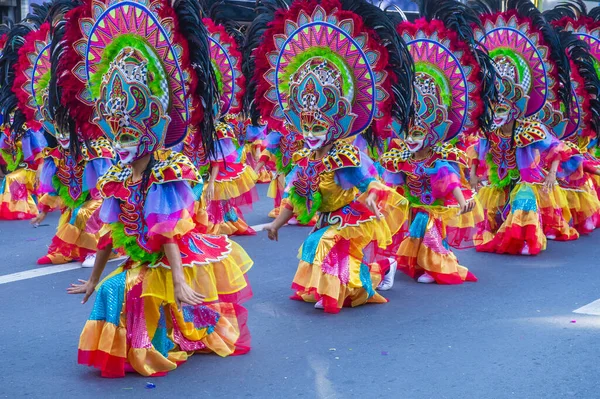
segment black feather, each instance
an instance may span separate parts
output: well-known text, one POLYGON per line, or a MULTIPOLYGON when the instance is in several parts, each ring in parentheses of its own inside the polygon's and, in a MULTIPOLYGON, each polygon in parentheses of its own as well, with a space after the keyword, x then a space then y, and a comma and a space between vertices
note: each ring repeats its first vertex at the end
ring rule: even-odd
POLYGON ((23 21, 14 25, 7 34, 6 41, 0 60, 0 80, 2 83, 0 90, 0 111, 6 124, 9 123, 11 115, 14 113, 12 123, 10 129, 18 134, 22 134, 24 129, 25 117, 18 107, 18 100, 12 89, 16 75, 15 66, 18 61, 18 52, 25 42, 25 36, 40 27, 32 22, 23 21))
POLYGON ((561 44, 560 39, 557 32, 530 0, 508 0, 508 9, 515 9, 518 14, 531 20, 533 25, 538 28, 541 32, 545 42, 550 49, 550 57, 556 64, 558 68, 557 72, 558 76, 559 97, 563 104, 567 115, 570 115, 571 96, 572 88, 570 77, 570 68, 568 58, 564 48, 561 44))
POLYGON ((218 92, 215 73, 211 62, 209 48, 208 32, 201 20, 204 13, 199 0, 176 0, 173 6, 176 12, 181 32, 188 42, 189 56, 190 62, 197 76, 196 96, 201 99, 204 107, 204 118, 197 130, 200 134, 196 137, 202 141, 205 151, 206 156, 215 156, 216 142, 215 121, 213 113, 213 106, 218 100, 218 92))
POLYGON ((596 72, 595 67, 596 59, 590 54, 588 45, 576 35, 571 32, 560 30, 559 36, 564 48, 566 48, 569 58, 575 66, 579 74, 583 79, 586 92, 587 90, 592 118, 591 126, 598 136, 600 129, 600 80, 596 72))
MULTIPOLYGON (((48 20, 51 24, 50 33, 51 37, 50 50, 51 65, 50 78, 48 89, 48 111, 57 129, 61 131, 68 131, 70 139, 70 150, 71 154, 75 159, 79 159, 82 154, 82 146, 75 120, 70 116, 68 108, 62 104, 62 91, 58 81, 59 78, 66 68, 62 64, 62 57, 67 47, 63 39, 66 30, 67 22, 65 18, 65 13, 82 4, 81 1, 65 0, 54 0, 49 7, 48 20)), ((83 136, 83 141, 89 145, 87 138, 83 136)))
POLYGON ((492 14, 503 11, 506 4, 506 0, 469 0, 466 5, 471 9, 478 15, 483 15, 492 14))
POLYGON ((256 17, 246 31, 246 35, 242 51, 243 58, 242 71, 246 79, 246 89, 243 99, 243 105, 244 113, 250 117, 253 126, 257 126, 260 117, 260 113, 254 100, 256 93, 256 87, 257 83, 253 77, 255 68, 255 58, 254 51, 261 44, 264 39, 264 33, 268 28, 270 22, 274 19, 275 13, 279 10, 283 10, 288 9, 290 4, 284 0, 263 0, 258 3, 255 11, 256 17))
POLYGON ((575 19, 579 18, 581 16, 587 16, 587 8, 585 4, 582 0, 571 0, 573 1, 561 3, 551 9, 547 10, 543 12, 543 16, 549 21, 553 22, 559 20, 564 17, 575 19))
POLYGON ((600 22, 600 6, 598 6, 592 9, 588 12, 588 16, 598 22, 599 20, 600 22))
MULTIPOLYGON (((392 116, 401 124, 402 128, 406 131, 414 115, 414 88, 413 84, 415 75, 414 63, 405 42, 397 31, 394 23, 386 13, 376 5, 367 0, 341 0, 342 9, 353 12, 362 18, 365 26, 375 31, 378 37, 378 42, 387 48, 389 55, 388 64, 395 75, 396 81, 392 86, 392 94, 394 101, 391 112, 392 116)), ((375 137, 371 137, 368 130, 364 135, 367 141, 371 140, 375 145, 375 137)))
POLYGON ((498 101, 498 92, 495 84, 497 73, 492 61, 485 49, 478 45, 474 36, 474 27, 478 27, 482 29, 480 18, 473 8, 466 5, 455 0, 422 0, 420 4, 420 15, 428 20, 436 19, 442 21, 445 27, 455 32, 460 40, 469 46, 476 61, 480 69, 480 78, 482 82, 481 94, 484 110, 479 120, 482 129, 488 131, 493 119, 493 105, 498 101))

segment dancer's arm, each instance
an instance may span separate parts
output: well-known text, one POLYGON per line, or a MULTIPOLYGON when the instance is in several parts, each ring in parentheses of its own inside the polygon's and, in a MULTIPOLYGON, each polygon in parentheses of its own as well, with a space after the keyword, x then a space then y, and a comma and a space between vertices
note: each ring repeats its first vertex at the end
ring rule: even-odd
POLYGON ((452 193, 454 197, 457 201, 460 207, 460 214, 464 214, 472 211, 475 205, 474 201, 466 201, 460 186, 459 188, 458 186, 453 189, 452 193))
POLYGON ((211 173, 207 187, 205 189, 205 198, 208 202, 209 201, 213 200, 214 196, 215 183, 217 175, 218 175, 219 171, 219 164, 215 163, 214 162, 211 168, 211 173))
POLYGON ((195 306, 203 303, 205 297, 202 295, 194 291, 187 283, 184 276, 180 251, 176 243, 172 242, 163 244, 163 249, 171 267, 175 298, 178 309, 181 309, 182 304, 187 304, 193 306, 195 306))
POLYGON ((87 281, 79 279, 80 284, 73 284, 67 289, 67 293, 72 294, 84 294, 84 297, 81 303, 85 304, 94 291, 100 280, 100 278, 111 255, 112 249, 112 244, 107 244, 104 248, 97 251, 94 266, 90 277, 87 281))
POLYGON ((276 219, 268 226, 264 229, 268 232, 268 238, 274 241, 278 241, 278 230, 288 222, 293 216, 293 210, 283 204, 280 208, 280 212, 276 219))
POLYGON ((470 185, 473 190, 477 190, 479 185, 479 179, 477 175, 477 169, 478 165, 474 162, 471 166, 470 173, 469 181, 470 185))
POLYGON ((556 175, 558 167, 560 161, 561 160, 557 159, 552 162, 552 163, 547 175, 544 181, 544 187, 548 190, 552 189, 553 187, 556 183, 556 175))

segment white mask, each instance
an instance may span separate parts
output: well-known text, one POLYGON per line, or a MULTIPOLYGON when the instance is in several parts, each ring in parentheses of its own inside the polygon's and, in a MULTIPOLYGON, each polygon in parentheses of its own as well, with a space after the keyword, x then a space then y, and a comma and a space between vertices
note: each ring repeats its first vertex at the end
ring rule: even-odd
POLYGON ((58 142, 61 147, 66 150, 67 149, 69 149, 70 145, 70 139, 66 138, 68 139, 57 139, 58 142))
POLYGON ((127 147, 122 147, 118 144, 114 144, 114 148, 117 153, 122 164, 127 165, 131 164, 133 161, 137 153, 138 148, 133 146, 127 147))
POLYGON ((407 145, 408 149, 411 153, 415 153, 422 149, 424 145, 424 138, 414 138, 410 135, 405 141, 406 146, 407 145))
POLYGON ((311 150, 315 150, 322 147, 323 146, 326 139, 326 135, 314 136, 311 131, 306 137, 305 135, 305 142, 309 149, 311 150))

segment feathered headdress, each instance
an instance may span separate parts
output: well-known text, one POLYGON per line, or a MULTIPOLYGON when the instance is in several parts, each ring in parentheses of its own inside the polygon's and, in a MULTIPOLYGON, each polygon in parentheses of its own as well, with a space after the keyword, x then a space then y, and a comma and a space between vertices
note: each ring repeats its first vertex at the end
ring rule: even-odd
POLYGON ((393 115, 406 127, 413 111, 413 92, 410 87, 413 77, 413 64, 402 40, 395 31, 392 23, 381 9, 364 0, 301 0, 293 2, 288 8, 285 2, 273 0, 264 2, 259 16, 248 31, 249 37, 245 51, 247 57, 255 43, 260 43, 252 52, 255 69, 256 91, 254 100, 258 109, 271 128, 284 132, 301 133, 308 126, 326 133, 326 143, 364 132, 372 127, 374 134, 383 134, 393 115), (262 35, 258 39, 250 35, 262 35))
POLYGON ((83 5, 69 13, 65 36, 64 55, 61 64, 66 73, 61 76, 60 83, 63 88, 62 103, 68 106, 81 128, 101 129, 103 133, 113 140, 125 134, 129 134, 139 139, 144 153, 175 145, 182 141, 192 126, 199 129, 207 153, 213 150, 214 132, 212 114, 204 111, 215 103, 216 85, 209 54, 209 43, 206 28, 201 22, 202 12, 198 0, 176 0, 172 6, 169 0, 115 1, 86 0, 83 5))
POLYGON ((477 15, 469 8, 455 0, 425 0, 420 3, 420 13, 422 18, 412 23, 404 22, 398 25, 398 31, 404 38, 415 63, 416 74, 415 85, 417 100, 415 120, 411 126, 411 130, 423 130, 426 145, 431 145, 441 141, 448 141, 460 134, 471 134, 489 127, 492 117, 492 103, 496 100, 495 79, 495 71, 490 58, 485 52, 477 48, 472 27, 479 23, 477 15))
MULTIPOLYGON (((0 90, 0 112, 5 122, 10 124, 10 131, 20 134, 24 132, 24 125, 27 118, 19 107, 19 102, 13 90, 14 84, 17 77, 18 69, 19 51, 25 45, 26 38, 29 34, 38 30, 40 26, 39 22, 42 22, 46 16, 35 14, 30 14, 26 19, 19 23, 14 25, 4 37, 5 43, 0 60, 0 80, 2 83, 0 90)), ((35 11, 47 10, 43 7, 35 7, 35 11)))
POLYGON ((476 29, 476 36, 481 45, 485 47, 496 65, 499 76, 498 83, 501 98, 509 103, 516 117, 531 116, 540 111, 547 101, 557 105, 561 103, 567 115, 571 105, 571 85, 569 73, 569 62, 556 31, 544 18, 539 10, 528 0, 473 0, 468 5, 480 14, 483 29, 476 29))
POLYGON ((560 33, 563 42, 568 51, 569 60, 571 65, 571 74, 574 90, 573 103, 576 108, 572 113, 569 125, 563 130, 564 138, 568 137, 576 133, 578 136, 596 138, 600 133, 600 94, 599 90, 600 66, 600 6, 588 12, 584 1, 578 0, 573 2, 560 4, 553 9, 544 12, 544 16, 556 27, 566 31, 560 33))

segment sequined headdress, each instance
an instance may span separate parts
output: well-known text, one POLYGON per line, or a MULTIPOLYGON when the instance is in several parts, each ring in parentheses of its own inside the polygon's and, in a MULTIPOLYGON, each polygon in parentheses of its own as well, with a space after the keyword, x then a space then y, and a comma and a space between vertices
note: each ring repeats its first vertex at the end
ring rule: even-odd
POLYGON ((69 15, 65 38, 65 73, 60 80, 66 91, 62 102, 69 107, 80 125, 99 130, 114 141, 125 142, 129 140, 138 144, 138 157, 181 142, 193 125, 198 127, 210 151, 212 147, 212 115, 204 112, 205 104, 213 104, 215 91, 214 76, 208 55, 207 30, 201 22, 201 8, 197 1, 177 1, 171 7, 171 1, 161 0, 121 1, 109 0, 88 0, 69 15))
POLYGON ((405 22, 398 25, 398 30, 406 42, 415 64, 416 116, 410 127, 411 131, 422 131, 425 145, 431 145, 443 141, 448 141, 460 134, 472 134, 489 125, 491 118, 491 104, 496 94, 494 86, 495 72, 490 59, 486 53, 476 48, 471 24, 478 24, 478 17, 472 10, 455 0, 433 0, 420 2, 420 11, 422 18, 414 22, 405 22))
POLYGON ((409 87, 413 77, 412 63, 404 44, 383 11, 365 0, 326 0, 322 1, 302 0, 293 2, 289 7, 282 7, 282 1, 264 1, 256 22, 249 30, 249 42, 260 43, 256 48, 244 51, 253 58, 256 87, 254 99, 257 108, 271 129, 297 134, 309 131, 325 133, 325 144, 370 130, 375 134, 382 134, 394 115, 406 126, 412 112, 413 91, 409 87))
POLYGON ((560 31, 561 40, 567 51, 571 68, 571 80, 573 84, 572 109, 570 120, 564 124, 563 129, 555 129, 559 137, 575 140, 576 137, 593 138, 598 137, 600 126, 600 38, 600 6, 588 12, 585 3, 580 1, 569 3, 563 3, 551 10, 544 12, 544 16, 560 31))
POLYGON ((528 0, 474 0, 469 5, 479 12, 484 29, 476 29, 475 34, 480 44, 487 49, 496 66, 499 75, 498 84, 501 101, 505 102, 510 109, 512 118, 528 117, 535 115, 548 103, 555 107, 560 107, 561 102, 565 111, 569 113, 571 96, 571 84, 569 76, 569 63, 558 36, 552 27, 544 18, 532 2, 528 0))

